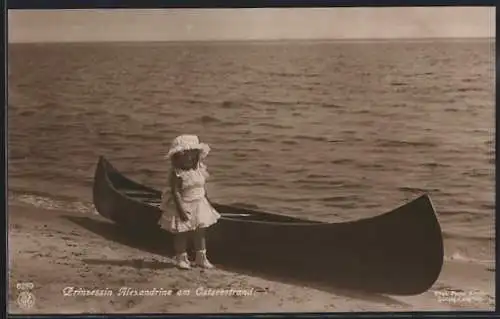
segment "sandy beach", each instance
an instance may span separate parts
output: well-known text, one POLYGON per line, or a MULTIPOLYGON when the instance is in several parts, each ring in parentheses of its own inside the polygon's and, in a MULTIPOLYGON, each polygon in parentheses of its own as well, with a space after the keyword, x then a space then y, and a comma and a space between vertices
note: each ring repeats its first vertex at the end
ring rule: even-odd
POLYGON ((288 283, 274 282, 244 274, 237 274, 218 269, 206 271, 199 270, 181 271, 174 267, 171 258, 132 247, 119 240, 112 240, 114 226, 99 216, 70 211, 46 209, 20 204, 9 206, 9 313, 222 313, 261 312, 303 312, 461 310, 494 310, 494 268, 490 265, 481 265, 462 262, 446 262, 440 277, 431 290, 421 295, 405 297, 362 294, 288 283), (31 302, 22 301, 20 296, 24 290, 31 293, 31 302), (22 288, 27 283, 32 283, 32 287, 22 288))

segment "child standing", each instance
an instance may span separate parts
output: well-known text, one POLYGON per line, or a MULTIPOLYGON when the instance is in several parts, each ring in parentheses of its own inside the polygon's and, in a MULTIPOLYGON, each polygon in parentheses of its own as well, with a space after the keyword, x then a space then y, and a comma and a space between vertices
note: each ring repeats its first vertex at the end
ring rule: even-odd
POLYGON ((208 145, 200 142, 196 135, 182 135, 175 138, 166 157, 170 159, 172 164, 172 170, 169 177, 170 185, 163 193, 161 207, 163 211, 162 224, 167 230, 174 234, 174 245, 177 266, 182 269, 190 269, 191 265, 186 252, 188 239, 193 236, 196 253, 195 265, 205 268, 211 268, 215 267, 209 262, 206 253, 205 229, 217 222, 220 215, 207 200, 205 185, 208 175, 207 168, 202 161, 208 154, 210 150, 208 145))

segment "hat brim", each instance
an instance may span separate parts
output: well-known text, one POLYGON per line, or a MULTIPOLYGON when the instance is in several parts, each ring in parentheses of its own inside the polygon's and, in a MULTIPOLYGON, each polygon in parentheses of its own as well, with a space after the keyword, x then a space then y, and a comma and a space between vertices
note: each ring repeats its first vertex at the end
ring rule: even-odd
POLYGON ((205 158, 209 153, 210 152, 210 148, 208 144, 204 143, 198 143, 198 144, 186 147, 187 146, 178 146, 170 149, 165 158, 170 158, 175 154, 183 151, 190 150, 199 150, 201 151, 200 156, 201 158, 205 158))

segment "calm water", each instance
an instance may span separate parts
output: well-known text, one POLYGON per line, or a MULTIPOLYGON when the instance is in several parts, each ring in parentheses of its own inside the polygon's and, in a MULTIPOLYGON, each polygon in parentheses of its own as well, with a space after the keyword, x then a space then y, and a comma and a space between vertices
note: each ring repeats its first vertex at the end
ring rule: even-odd
POLYGON ((95 44, 10 44, 9 95, 9 183, 12 194, 33 194, 56 200, 90 202, 93 173, 98 155, 105 155, 121 170, 137 180, 156 187, 165 186, 168 165, 163 158, 173 137, 183 133, 196 133, 213 148, 207 162, 212 175, 209 195, 219 202, 252 204, 265 210, 329 221, 351 220, 383 213, 426 191, 431 195, 448 238, 462 240, 465 247, 491 251, 494 232, 494 41, 443 41, 439 42, 385 42, 187 43, 95 44))

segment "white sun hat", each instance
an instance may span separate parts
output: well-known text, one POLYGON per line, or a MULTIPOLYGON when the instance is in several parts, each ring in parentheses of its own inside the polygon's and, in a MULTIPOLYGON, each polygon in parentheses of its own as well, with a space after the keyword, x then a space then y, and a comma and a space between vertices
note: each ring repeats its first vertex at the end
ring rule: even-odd
POLYGON ((210 151, 209 145, 204 143, 200 143, 198 136, 194 135, 190 135, 186 134, 187 135, 181 135, 177 137, 172 141, 170 149, 165 157, 170 158, 173 154, 187 150, 191 150, 196 149, 201 151, 200 156, 203 158, 207 156, 210 151))

